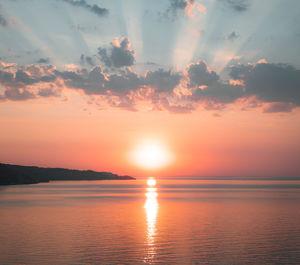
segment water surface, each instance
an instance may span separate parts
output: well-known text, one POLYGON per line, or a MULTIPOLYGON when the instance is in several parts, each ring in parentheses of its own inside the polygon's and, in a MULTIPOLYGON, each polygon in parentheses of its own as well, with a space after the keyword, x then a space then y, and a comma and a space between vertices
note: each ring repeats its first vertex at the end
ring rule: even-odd
POLYGON ((0 264, 300 264, 300 181, 240 180, 180 180, 158 180, 156 191, 147 189, 146 180, 126 181, 74 181, 54 182, 31 185, 5 186, 0 188, 0 264))

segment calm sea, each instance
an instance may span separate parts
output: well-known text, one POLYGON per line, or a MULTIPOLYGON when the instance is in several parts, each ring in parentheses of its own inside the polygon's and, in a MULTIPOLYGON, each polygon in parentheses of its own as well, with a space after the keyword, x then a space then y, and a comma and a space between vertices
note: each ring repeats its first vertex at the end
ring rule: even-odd
POLYGON ((0 188, 0 264, 181 264, 300 264, 300 181, 230 180, 180 180, 157 180, 157 190, 147 189, 146 180, 126 181, 76 181, 55 182, 32 185, 7 186, 0 188))

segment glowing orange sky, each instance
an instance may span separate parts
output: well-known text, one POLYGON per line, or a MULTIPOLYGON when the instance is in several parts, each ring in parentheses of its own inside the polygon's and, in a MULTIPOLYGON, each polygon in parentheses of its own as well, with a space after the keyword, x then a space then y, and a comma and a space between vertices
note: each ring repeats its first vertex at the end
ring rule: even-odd
POLYGON ((158 176, 201 176, 205 175, 248 176, 280 176, 299 175, 300 167, 298 162, 300 146, 299 136, 300 130, 300 110, 287 114, 263 114, 256 110, 252 111, 236 111, 232 110, 224 111, 221 117, 215 117, 212 112, 197 111, 191 114, 176 115, 161 111, 134 112, 112 109, 99 111, 92 107, 84 112, 80 101, 69 104, 59 100, 45 100, 37 102, 9 102, 0 105, 1 118, 0 161, 5 163, 83 169, 90 169, 139 176, 153 175, 158 176), (141 169, 130 163, 129 152, 136 146, 139 141, 151 137, 161 139, 173 154, 175 159, 168 167, 152 172, 141 169))
MULTIPOLYGON (((288 4, 282 0, 249 1, 175 0, 153 1, 89 1, 35 1, 34 5, 29 1, 17 1, 1 0, 0 16, 0 162, 15 164, 97 170, 137 176, 260 176, 300 176, 300 122, 300 75, 299 28, 296 22, 299 17, 300 1, 294 0, 288 4), (139 147, 139 143, 150 139, 157 139, 165 147, 165 166, 152 170, 136 166, 153 163, 133 162, 129 155, 139 147)), ((154 159, 156 165, 163 164, 154 159)))

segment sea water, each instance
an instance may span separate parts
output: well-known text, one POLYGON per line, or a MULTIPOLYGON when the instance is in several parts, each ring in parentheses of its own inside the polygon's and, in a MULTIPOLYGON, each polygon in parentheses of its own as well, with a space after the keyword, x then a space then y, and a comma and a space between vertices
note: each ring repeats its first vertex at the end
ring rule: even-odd
POLYGON ((181 179, 157 180, 156 188, 147 187, 146 179, 126 181, 60 181, 30 185, 4 186, 0 188, 0 264, 181 264, 300 264, 300 181, 258 180, 209 180, 181 179))

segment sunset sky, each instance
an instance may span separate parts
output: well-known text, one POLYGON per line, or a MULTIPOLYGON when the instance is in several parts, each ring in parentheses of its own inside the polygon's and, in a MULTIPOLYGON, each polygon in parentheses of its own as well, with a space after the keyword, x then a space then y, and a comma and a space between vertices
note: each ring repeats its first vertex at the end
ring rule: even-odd
POLYGON ((0 162, 5 163, 106 171, 140 177, 151 175, 159 177, 178 176, 300 176, 300 18, 300 0, 294 0, 122 0, 44 0, 1 0, 0 8, 0 162), (140 153, 150 145, 158 161, 152 161, 156 166, 139 161, 140 153))

